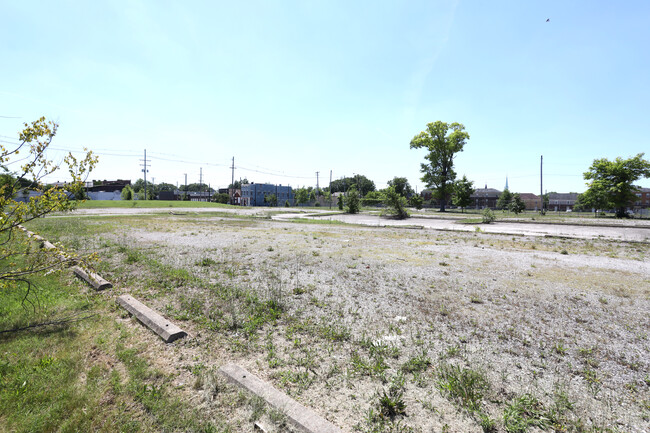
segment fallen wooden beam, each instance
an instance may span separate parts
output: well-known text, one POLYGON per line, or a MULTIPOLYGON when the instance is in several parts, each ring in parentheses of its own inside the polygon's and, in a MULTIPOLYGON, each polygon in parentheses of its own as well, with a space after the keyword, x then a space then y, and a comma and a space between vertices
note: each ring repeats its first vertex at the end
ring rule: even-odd
POLYGON ((234 364, 228 364, 220 368, 220 373, 226 377, 226 379, 262 398, 271 406, 278 410, 282 411, 287 417, 288 421, 305 432, 312 433, 343 433, 343 431, 308 408, 297 402, 241 367, 234 364))
POLYGON ((109 282, 97 274, 92 272, 88 273, 78 266, 71 268, 76 275, 87 282, 96 290, 103 290, 114 286, 109 282))
POLYGON ((169 343, 187 335, 187 333, 152 309, 151 309, 129 295, 123 295, 118 297, 116 302, 132 314, 139 320, 160 336, 165 342, 169 343))

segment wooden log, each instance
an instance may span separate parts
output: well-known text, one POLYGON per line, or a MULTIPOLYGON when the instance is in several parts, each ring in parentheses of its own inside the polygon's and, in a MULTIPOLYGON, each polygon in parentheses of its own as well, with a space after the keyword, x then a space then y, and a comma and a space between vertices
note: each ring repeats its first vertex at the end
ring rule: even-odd
POLYGON ((117 303, 128 311, 144 324, 160 336, 165 342, 169 343, 177 339, 184 337, 187 333, 155 311, 151 309, 129 295, 122 295, 117 298, 117 303))

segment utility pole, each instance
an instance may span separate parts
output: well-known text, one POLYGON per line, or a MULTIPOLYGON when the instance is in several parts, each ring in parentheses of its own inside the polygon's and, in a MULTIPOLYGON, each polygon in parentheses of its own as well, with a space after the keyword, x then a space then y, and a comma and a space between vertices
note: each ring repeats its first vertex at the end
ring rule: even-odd
MULTIPOLYGON (((203 190, 202 183, 203 185, 202 171, 202 167, 200 167, 200 176, 199 187, 202 191, 203 190)), ((200 201, 202 193, 199 197, 200 197, 199 199, 200 201)))
POLYGON ((330 203, 330 211, 332 207, 332 192, 331 188, 332 178, 332 170, 330 170, 330 178, 329 187, 330 203))
POLYGON ((542 186, 542 169, 544 162, 544 155, 540 155, 539 160, 539 201, 540 203, 539 210, 542 215, 544 214, 544 194, 541 192, 545 190, 542 186))
POLYGON ((316 174, 317 178, 317 184, 316 193, 318 197, 319 194, 319 173, 317 170, 316 174))
POLYGON ((232 175, 231 185, 232 187, 230 197, 230 203, 231 205, 234 204, 234 192, 235 188, 234 181, 234 168, 235 170, 234 161, 234 157, 233 155, 232 162, 232 167, 231 165, 232 175))
POLYGON ((146 174, 148 171, 148 167, 151 165, 147 163, 146 150, 145 148, 144 152, 144 156, 143 163, 139 165, 143 167, 142 171, 144 174, 144 200, 147 200, 147 185, 146 174))
POLYGON ((183 201, 186 197, 187 199, 187 173, 184 173, 185 179, 184 196, 183 198, 182 196, 183 201))

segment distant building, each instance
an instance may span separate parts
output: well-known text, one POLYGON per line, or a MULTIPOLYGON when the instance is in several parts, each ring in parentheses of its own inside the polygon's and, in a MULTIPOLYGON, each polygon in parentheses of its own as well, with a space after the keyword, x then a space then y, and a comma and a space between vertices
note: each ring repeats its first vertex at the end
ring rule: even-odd
POLYGON ((633 204, 633 209, 635 210, 642 209, 646 209, 650 208, 650 188, 639 188, 635 193, 637 198, 633 204))
POLYGON ((496 189, 488 188, 486 184, 484 189, 476 189, 474 193, 470 197, 474 204, 474 207, 477 209, 489 208, 494 209, 496 208, 497 201, 502 192, 496 189))
POLYGON ((294 204, 294 195, 291 187, 287 186, 268 184, 249 183, 249 184, 241 184, 241 206, 271 206, 265 198, 268 196, 275 194, 278 206, 283 206, 287 200, 292 207, 294 204))
POLYGON ((550 211, 563 211, 572 210, 578 197, 578 193, 570 192, 572 193, 549 193, 548 196, 549 200, 548 209, 550 211))
POLYGON ((519 193, 520 198, 524 202, 526 206, 525 210, 531 210, 538 211, 541 204, 540 197, 535 194, 531 193, 519 193))
POLYGON ((121 200, 121 191, 127 186, 131 186, 131 180, 126 180, 119 179, 115 180, 105 180, 101 181, 95 180, 86 184, 86 189, 89 199, 94 200, 121 200))

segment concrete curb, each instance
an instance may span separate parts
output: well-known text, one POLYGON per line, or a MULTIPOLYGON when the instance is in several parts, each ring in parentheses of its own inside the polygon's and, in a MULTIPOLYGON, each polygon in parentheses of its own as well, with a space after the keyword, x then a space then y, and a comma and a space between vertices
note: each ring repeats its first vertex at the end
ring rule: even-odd
POLYGON ((72 268, 75 275, 84 280, 88 283, 96 290, 102 290, 114 287, 113 285, 99 275, 91 272, 87 273, 82 269, 78 265, 72 268))
MULTIPOLYGON (((94 288, 97 290, 102 290, 113 287, 112 283, 109 282, 96 273, 87 273, 79 267, 75 265, 72 269, 75 274, 90 284, 94 288)), ((17 225, 18 228, 25 232, 27 236, 41 242, 41 247, 44 248, 57 250, 56 246, 42 237, 28 230, 23 225, 17 225)), ((59 253, 59 258, 63 261, 68 260, 63 254, 59 253)))
POLYGON ((187 333, 152 309, 151 309, 129 295, 122 295, 117 298, 116 302, 134 316, 140 321, 156 333, 167 343, 173 342, 177 339, 187 336, 187 333))
POLYGON ((343 431, 308 408, 297 402, 246 370, 234 364, 228 364, 220 368, 220 373, 225 376, 227 380, 245 389, 262 398, 271 406, 285 413, 290 423, 302 430, 308 433, 343 433, 343 431))

